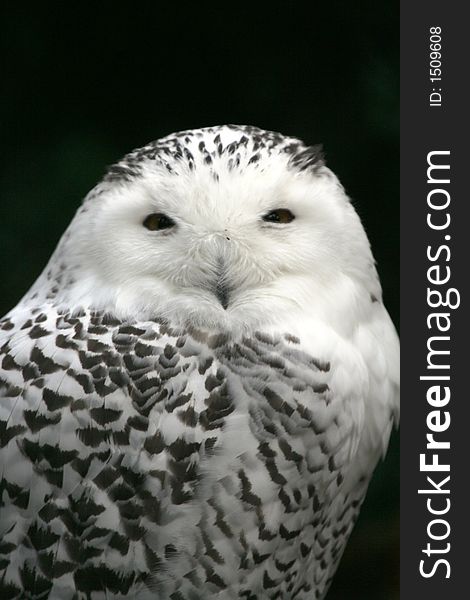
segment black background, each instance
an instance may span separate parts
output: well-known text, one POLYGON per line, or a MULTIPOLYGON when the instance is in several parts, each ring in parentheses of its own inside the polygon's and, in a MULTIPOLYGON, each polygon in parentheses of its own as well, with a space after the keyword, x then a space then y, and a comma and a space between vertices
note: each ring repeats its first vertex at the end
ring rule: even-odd
MULTIPOLYGON (((250 124, 300 137, 309 143, 323 142, 329 166, 337 173, 349 193, 363 221, 372 244, 384 290, 385 303, 398 326, 398 244, 399 238, 398 165, 398 2, 393 0, 353 2, 345 0, 323 5, 311 2, 257 4, 227 3, 167 4, 151 2, 117 3, 9 4, 2 9, 2 60, 0 196, 0 310, 2 314, 13 307, 42 269, 82 198, 110 164, 132 148, 176 130, 226 123, 250 124)), ((398 596, 398 449, 395 435, 386 462, 379 467, 363 511, 328 598, 332 600, 396 600, 398 596)))

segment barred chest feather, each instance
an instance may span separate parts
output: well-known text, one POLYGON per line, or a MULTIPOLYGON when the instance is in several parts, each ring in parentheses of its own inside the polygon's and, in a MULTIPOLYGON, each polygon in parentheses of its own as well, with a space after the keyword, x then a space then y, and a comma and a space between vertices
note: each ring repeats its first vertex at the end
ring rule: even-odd
POLYGON ((301 340, 290 333, 255 332, 238 339, 197 330, 181 332, 159 321, 126 323, 103 313, 84 310, 74 314, 48 307, 47 311, 16 311, 1 322, 0 419, 1 470, 0 507, 0 597, 15 599, 87 600, 122 599, 197 600, 242 598, 246 600, 324 598, 363 499, 376 460, 354 462, 363 408, 360 392, 340 393, 333 385, 335 364, 306 352, 301 340))

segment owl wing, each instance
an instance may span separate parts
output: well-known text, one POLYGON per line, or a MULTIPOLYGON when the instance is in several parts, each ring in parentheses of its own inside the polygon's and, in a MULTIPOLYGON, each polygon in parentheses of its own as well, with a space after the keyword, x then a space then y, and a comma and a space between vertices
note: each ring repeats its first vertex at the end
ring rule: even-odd
MULTIPOLYGON (((124 594, 140 587, 149 574, 164 571, 166 559, 175 553, 172 541, 184 525, 185 507, 194 494, 197 466, 205 451, 203 444, 206 437, 208 451, 217 434, 200 435, 195 431, 194 412, 200 404, 204 413, 204 397, 209 395, 202 380, 210 358, 195 344, 191 347, 161 323, 127 324, 102 313, 86 311, 72 314, 51 309, 14 312, 1 322, 0 455, 1 498, 0 511, 1 597, 22 598, 27 591, 32 597, 73 598, 75 590, 84 596, 93 592, 124 594)), ((209 423, 215 416, 207 411, 201 418, 209 423)), ((147 587, 154 589, 158 582, 151 580, 147 587)))

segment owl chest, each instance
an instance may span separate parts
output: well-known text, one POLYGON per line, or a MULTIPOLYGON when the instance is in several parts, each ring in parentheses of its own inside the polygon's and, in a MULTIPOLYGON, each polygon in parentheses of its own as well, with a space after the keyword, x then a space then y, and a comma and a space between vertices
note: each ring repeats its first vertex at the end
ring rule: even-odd
POLYGON ((313 479, 319 488, 325 488, 335 469, 328 469, 323 482, 320 475, 341 443, 344 428, 341 419, 342 406, 333 398, 328 385, 329 366, 317 361, 283 338, 260 335, 230 343, 222 337, 204 345, 196 345, 192 339, 177 340, 173 347, 165 346, 157 357, 126 359, 130 368, 126 372, 129 408, 126 424, 132 447, 146 450, 138 455, 148 469, 163 468, 171 473, 171 479, 180 482, 184 489, 201 487, 200 482, 218 482, 229 487, 231 496, 235 493, 262 503, 291 489, 291 501, 296 503, 293 492, 301 504, 307 502, 299 497, 313 479), (257 500, 247 492, 248 488, 256 490, 257 500))
MULTIPOLYGON (((102 334, 96 325, 92 337, 77 341, 72 337, 59 362, 56 353, 44 386, 39 392, 34 386, 25 391, 24 405, 36 406, 40 393, 42 410, 51 422, 41 428, 41 443, 46 443, 71 455, 54 481, 61 487, 60 496, 87 494, 101 510, 93 519, 93 526, 105 530, 111 521, 119 536, 132 536, 132 548, 150 547, 160 557, 173 547, 191 564, 192 559, 202 581, 212 579, 228 587, 241 585, 240 590, 261 590, 265 584, 281 590, 287 573, 293 586, 302 582, 301 566, 313 548, 316 529, 324 518, 324 509, 341 483, 343 422, 342 409, 328 387, 329 367, 301 351, 297 343, 278 336, 255 335, 234 343, 222 337, 200 339, 193 336, 169 336, 167 332, 124 327, 102 334), (139 538, 145 529, 145 544, 139 538), (50 420, 51 409, 56 417, 50 420)), ((168 567, 177 576, 184 567, 170 555, 168 567)), ((36 461, 34 469, 46 483, 48 471, 36 461)), ((152 562, 146 559, 135 568, 152 571, 152 562)), ((51 344, 40 348, 46 358, 55 351, 51 344)), ((98 542, 104 553, 108 543, 105 537, 98 542)))

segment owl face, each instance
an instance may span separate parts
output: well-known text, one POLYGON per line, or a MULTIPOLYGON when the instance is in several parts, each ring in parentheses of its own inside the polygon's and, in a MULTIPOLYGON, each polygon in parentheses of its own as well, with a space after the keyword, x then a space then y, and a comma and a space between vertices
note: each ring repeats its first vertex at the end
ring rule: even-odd
POLYGON ((259 152, 259 159, 250 163, 253 150, 244 149, 238 168, 230 168, 229 153, 214 152, 210 161, 194 158, 194 162, 173 160, 170 167, 156 160, 140 160, 138 173, 119 181, 110 180, 88 199, 77 217, 73 237, 79 240, 79 260, 81 275, 77 280, 75 295, 93 295, 99 308, 111 308, 119 314, 169 318, 174 323, 225 327, 234 326, 258 326, 307 309, 326 307, 334 294, 371 261, 368 243, 359 220, 336 177, 324 166, 304 170, 292 167, 292 157, 286 152, 259 152))

